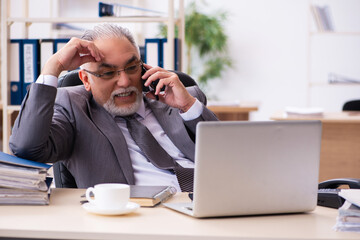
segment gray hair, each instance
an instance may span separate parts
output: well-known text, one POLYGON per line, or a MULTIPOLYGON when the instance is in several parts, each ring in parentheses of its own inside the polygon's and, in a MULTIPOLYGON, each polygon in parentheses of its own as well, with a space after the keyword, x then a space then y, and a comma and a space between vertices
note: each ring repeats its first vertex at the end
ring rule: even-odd
POLYGON ((82 39, 90 41, 93 41, 97 39, 116 38, 124 38, 128 39, 131 44, 136 48, 140 56, 140 51, 138 46, 135 41, 133 36, 131 33, 128 29, 115 24, 109 23, 103 23, 96 25, 91 31, 90 29, 85 31, 81 38, 82 39))

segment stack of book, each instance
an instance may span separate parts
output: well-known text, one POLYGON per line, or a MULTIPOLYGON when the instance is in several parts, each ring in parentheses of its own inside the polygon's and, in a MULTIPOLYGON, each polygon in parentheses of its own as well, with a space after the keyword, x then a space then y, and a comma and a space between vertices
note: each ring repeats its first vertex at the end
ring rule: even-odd
POLYGON ((336 224, 334 228, 338 231, 343 231, 360 232, 360 189, 345 189, 347 190, 342 189, 339 193, 339 196, 343 197, 345 200, 344 204, 339 208, 339 214, 337 218, 336 224))
POLYGON ((17 205, 45 205, 49 204, 49 195, 48 193, 52 178, 48 177, 48 169, 52 166, 47 164, 34 162, 20 158, 1 152, 0 153, 0 204, 17 205))

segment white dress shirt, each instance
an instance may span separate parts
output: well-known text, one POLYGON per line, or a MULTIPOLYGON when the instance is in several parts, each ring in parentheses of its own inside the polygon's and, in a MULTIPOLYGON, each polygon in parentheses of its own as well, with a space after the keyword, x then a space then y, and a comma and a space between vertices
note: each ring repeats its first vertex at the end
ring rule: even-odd
MULTIPOLYGON (((136 144, 128 131, 125 120, 118 121, 118 125, 123 133, 127 143, 134 171, 135 181, 136 185, 167 185, 174 186, 179 191, 181 191, 177 180, 176 175, 167 170, 163 170, 156 167, 151 163, 147 159, 140 149, 136 144)), ((137 120, 146 126, 155 138, 168 154, 183 167, 190 168, 194 168, 194 163, 188 159, 186 159, 183 153, 173 144, 164 131, 155 117, 151 109, 146 106, 143 100, 137 113, 137 120)), ((192 120, 200 116, 202 112, 202 105, 196 98, 196 100, 192 107, 186 113, 180 113, 181 117, 186 121, 192 120)), ((58 78, 50 75, 40 75, 36 82, 37 83, 44 84, 57 87, 58 78)))

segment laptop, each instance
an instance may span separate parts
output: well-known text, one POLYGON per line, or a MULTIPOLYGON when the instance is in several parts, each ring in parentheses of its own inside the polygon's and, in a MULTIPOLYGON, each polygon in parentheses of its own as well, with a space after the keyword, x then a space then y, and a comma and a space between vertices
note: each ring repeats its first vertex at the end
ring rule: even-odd
POLYGON ((313 211, 317 204, 318 182, 321 141, 321 121, 272 121, 254 122, 248 121, 213 122, 200 122, 197 127, 195 158, 194 186, 193 201, 185 203, 163 203, 164 206, 197 218, 290 213, 313 211))

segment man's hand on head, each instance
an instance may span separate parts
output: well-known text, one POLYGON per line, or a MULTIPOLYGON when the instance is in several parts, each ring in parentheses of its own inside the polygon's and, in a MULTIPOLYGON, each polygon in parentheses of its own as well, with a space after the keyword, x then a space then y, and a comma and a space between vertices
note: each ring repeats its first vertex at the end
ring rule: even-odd
POLYGON ((141 79, 147 79, 144 86, 150 86, 151 82, 155 81, 159 78, 159 82, 157 85, 154 93, 148 93, 148 96, 152 97, 156 94, 158 96, 160 101, 172 107, 179 108, 182 112, 186 112, 195 103, 196 99, 190 95, 180 80, 177 74, 172 72, 166 71, 165 69, 158 67, 151 67, 150 65, 144 64, 145 68, 148 69, 141 79), (161 92, 161 90, 164 86, 165 88, 164 92, 161 92))
POLYGON ((72 38, 69 42, 49 59, 42 70, 41 74, 46 75, 58 76, 62 71, 67 70, 72 70, 77 68, 83 64, 89 62, 98 62, 102 60, 103 56, 92 41, 83 40, 78 38, 72 38))

